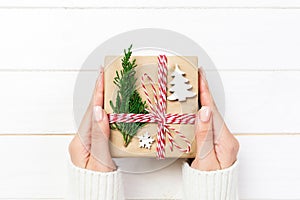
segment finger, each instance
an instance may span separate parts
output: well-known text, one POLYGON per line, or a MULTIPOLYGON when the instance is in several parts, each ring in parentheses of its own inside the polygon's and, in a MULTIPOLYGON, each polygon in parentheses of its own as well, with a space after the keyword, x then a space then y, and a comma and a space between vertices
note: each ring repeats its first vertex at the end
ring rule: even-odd
POLYGON ((91 148, 91 136, 92 118, 92 110, 88 108, 82 120, 78 129, 78 136, 81 142, 88 152, 91 148))
POLYGON ((205 74, 203 70, 203 68, 199 68, 199 72, 198 75, 199 79, 198 84, 198 88, 200 96, 200 99, 201 105, 206 106, 213 106, 214 102, 211 94, 209 88, 208 83, 206 79, 205 74))
POLYGON ((104 97, 104 74, 103 67, 101 67, 99 71, 99 76, 97 80, 93 96, 93 106, 99 106, 103 107, 104 97))
POLYGON ((110 130, 108 117, 105 111, 106 110, 103 110, 101 106, 95 106, 94 109, 94 115, 92 127, 91 150, 91 155, 97 160, 100 167, 107 169, 111 169, 113 170, 117 168, 112 160, 109 147, 109 142, 110 130))
MULTIPOLYGON (((88 159, 90 154, 92 141, 91 140, 92 135, 91 134, 92 127, 93 109, 93 100, 94 94, 91 99, 87 109, 83 117, 79 127, 78 132, 74 137, 70 145, 70 152, 72 161, 78 166, 85 168, 88 159)), ((102 79, 103 80, 102 75, 103 77, 103 72, 102 74, 100 70, 100 78, 97 79, 96 84, 94 91, 100 87, 96 87, 102 79)))
POLYGON ((78 132, 80 139, 84 145, 88 150, 90 150, 91 140, 90 142, 91 136, 91 130, 92 124, 93 110, 94 100, 98 100, 97 101, 96 103, 103 104, 103 92, 100 91, 103 91, 103 82, 103 69, 101 66, 100 70, 99 75, 96 82, 92 98, 84 115, 80 124, 79 129, 78 127, 78 132), (97 96, 94 95, 97 94, 101 94, 97 96), (102 98, 101 96, 102 94, 102 98))
POLYGON ((197 115, 197 117, 195 127, 195 136, 197 148, 197 157, 201 159, 204 159, 214 148, 213 135, 211 110, 210 107, 206 106, 202 106, 197 115))
POLYGON ((211 108, 214 118, 211 120, 213 120, 214 140, 215 144, 219 140, 221 136, 223 136, 228 132, 229 132, 227 127, 224 121, 222 116, 218 110, 218 109, 213 98, 209 89, 208 83, 203 68, 199 68, 199 83, 200 101, 202 106, 208 106, 211 108))
POLYGON ((203 106, 199 111, 197 115, 196 125, 195 130, 195 134, 197 149, 196 154, 197 152, 197 154, 191 166, 193 168, 200 170, 208 171, 212 171, 220 169, 220 165, 215 153, 213 139, 212 118, 212 114, 209 107, 205 106, 203 106))
POLYGON ((99 70, 99 74, 96 81, 95 86, 93 90, 92 96, 89 103, 87 110, 87 112, 90 111, 90 115, 93 111, 93 108, 95 100, 98 100, 99 104, 101 104, 103 105, 103 93, 104 89, 103 85, 104 79, 103 67, 101 66, 99 70), (99 97, 98 95, 97 97, 94 95, 99 93, 100 91, 100 96, 102 93, 102 96, 99 97), (100 102, 99 100, 100 98, 100 102))
MULTIPOLYGON (((105 135, 106 141, 108 141, 110 134, 110 129, 109 124, 108 117, 104 109, 100 106, 94 106, 93 115, 93 119, 92 130, 98 133, 99 132, 101 132, 104 137, 105 135)), ((92 134, 92 136, 95 136, 95 134, 92 134)))

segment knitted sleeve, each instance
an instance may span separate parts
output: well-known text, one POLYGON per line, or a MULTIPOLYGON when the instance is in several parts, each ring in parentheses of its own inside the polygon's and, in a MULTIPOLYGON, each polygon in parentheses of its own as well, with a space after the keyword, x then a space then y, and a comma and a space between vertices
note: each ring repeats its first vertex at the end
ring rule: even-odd
POLYGON ((201 171, 191 168, 188 163, 184 163, 182 168, 183 178, 184 200, 218 200, 222 199, 227 200, 238 200, 238 166, 238 162, 235 162, 232 166, 226 169, 214 171, 201 171))
POLYGON ((98 172, 80 168, 75 166, 70 160, 69 169, 69 173, 68 190, 67 199, 74 200, 124 200, 123 187, 122 180, 120 171, 108 172, 98 172))

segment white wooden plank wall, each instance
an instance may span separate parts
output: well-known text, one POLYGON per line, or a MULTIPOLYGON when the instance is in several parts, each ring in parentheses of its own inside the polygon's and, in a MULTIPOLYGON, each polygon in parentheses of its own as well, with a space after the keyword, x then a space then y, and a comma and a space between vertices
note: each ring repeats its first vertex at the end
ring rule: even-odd
MULTIPOLYGON (((73 116, 73 92, 76 78, 79 73, 96 73, 96 65, 84 71, 79 68, 91 51, 108 38, 124 31, 140 28, 152 27, 169 29, 183 33, 199 43, 213 60, 220 73, 226 96, 226 121, 241 143, 240 159, 240 198, 246 200, 270 199, 300 200, 300 119, 298 115, 300 108, 300 94, 298 88, 300 84, 300 0, 233 0, 175 1, 117 0, 110 1, 80 0, 0 0, 0 156, 1 160, 0 171, 0 199, 64 199, 67 171, 67 145, 75 132, 73 116)), ((138 176, 125 175, 126 186, 126 196, 130 199, 177 199, 181 197, 180 178, 171 175, 180 173, 180 161, 166 169, 155 173, 138 176), (162 176, 171 179, 171 183, 163 179, 159 186, 151 183, 162 176), (133 184, 138 188, 132 189, 133 184)), ((127 165, 126 161, 119 160, 120 165, 127 165)))

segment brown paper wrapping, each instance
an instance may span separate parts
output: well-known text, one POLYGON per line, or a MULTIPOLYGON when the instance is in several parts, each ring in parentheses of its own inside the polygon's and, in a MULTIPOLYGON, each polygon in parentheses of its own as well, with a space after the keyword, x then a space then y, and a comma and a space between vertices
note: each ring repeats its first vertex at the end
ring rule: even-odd
MULTIPOLYGON (((118 130, 111 130, 110 142, 111 153, 113 157, 156 157, 156 142, 153 143, 151 149, 139 148, 139 140, 137 135, 141 135, 148 131, 151 136, 156 140, 157 130, 157 123, 149 123, 138 130, 136 137, 133 137, 129 145, 125 148, 122 135, 118 130)), ((169 82, 173 79, 171 75, 177 63, 180 69, 186 73, 185 78, 189 79, 189 83, 193 87, 189 90, 198 94, 198 77, 197 57, 187 56, 189 57, 167 56, 168 60, 168 67, 167 88, 171 88, 169 82)), ((104 94, 104 108, 108 114, 113 112, 109 103, 111 99, 115 103, 117 88, 113 82, 116 72, 122 69, 121 60, 122 57, 110 56, 105 57, 104 79, 105 83, 104 94)), ((133 56, 136 60, 137 67, 136 68, 136 79, 137 77, 136 87, 142 98, 146 100, 144 93, 142 90, 140 78, 145 73, 151 76, 157 87, 158 70, 157 65, 158 61, 156 56, 133 56)), ((170 151, 168 138, 166 138, 166 144, 165 149, 166 153, 166 157, 173 157, 190 158, 195 157, 194 130, 194 125, 186 124, 172 124, 171 126, 184 133, 192 144, 192 147, 190 153, 182 153, 174 146, 173 151, 170 151)), ((167 113, 196 113, 198 110, 198 95, 194 97, 190 98, 183 102, 173 101, 167 101, 167 113)), ((173 134, 174 140, 184 148, 185 148, 187 143, 183 142, 175 133, 173 134)), ((145 82, 151 99, 153 96, 149 83, 145 82)), ((168 96, 171 94, 168 90, 168 96)))

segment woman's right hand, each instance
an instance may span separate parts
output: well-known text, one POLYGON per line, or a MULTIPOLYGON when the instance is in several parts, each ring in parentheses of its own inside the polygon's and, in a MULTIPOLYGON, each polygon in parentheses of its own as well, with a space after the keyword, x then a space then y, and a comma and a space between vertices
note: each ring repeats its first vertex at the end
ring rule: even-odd
POLYGON ((237 156, 239 148, 239 144, 236 138, 232 134, 226 125, 222 117, 217 108, 213 98, 209 90, 208 83, 205 77, 204 72, 200 68, 199 75, 199 85, 200 101, 202 106, 197 115, 196 122, 195 130, 195 134, 197 149, 197 153, 196 157, 192 163, 191 167, 199 170, 208 171, 223 169, 230 167, 237 160, 237 156))

